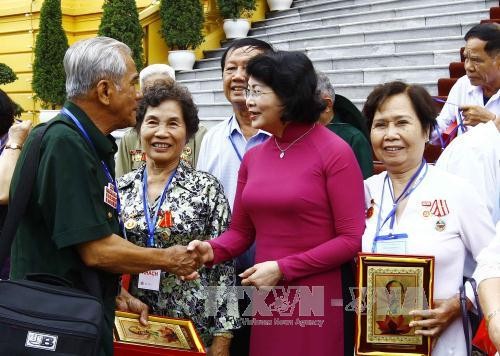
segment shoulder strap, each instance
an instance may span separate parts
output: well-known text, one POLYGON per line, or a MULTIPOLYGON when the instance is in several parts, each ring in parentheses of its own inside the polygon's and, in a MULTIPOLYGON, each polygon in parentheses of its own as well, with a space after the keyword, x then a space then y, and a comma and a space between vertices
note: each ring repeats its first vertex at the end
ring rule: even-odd
MULTIPOLYGON (((40 159, 40 150, 43 137, 48 129, 56 123, 68 124, 60 120, 52 120, 36 133, 26 154, 26 158, 21 168, 19 181, 17 187, 10 200, 7 215, 0 236, 0 266, 4 263, 5 259, 10 255, 11 247, 17 231, 20 222, 25 212, 31 196, 35 182, 40 159)), ((100 299, 102 295, 99 281, 95 270, 88 268, 83 268, 81 273, 83 281, 89 293, 100 299)))
POLYGON ((473 290, 476 301, 478 315, 479 319, 483 319, 482 309, 480 305, 479 298, 477 291, 477 285, 475 279, 471 278, 465 278, 464 283, 459 289, 460 298, 460 302, 462 321, 465 338, 467 350, 467 355, 470 356, 472 353, 472 347, 471 342, 472 336, 470 335, 469 324, 469 320, 467 308, 467 299, 465 291, 465 284, 469 282, 473 290))
POLYGON ((26 209, 32 192, 38 168, 41 142, 44 135, 47 130, 52 124, 52 122, 41 129, 37 131, 29 148, 23 166, 21 167, 19 183, 17 184, 17 188, 10 200, 8 211, 0 237, 0 264, 3 264, 5 260, 10 253, 12 243, 14 239, 20 221, 26 209))

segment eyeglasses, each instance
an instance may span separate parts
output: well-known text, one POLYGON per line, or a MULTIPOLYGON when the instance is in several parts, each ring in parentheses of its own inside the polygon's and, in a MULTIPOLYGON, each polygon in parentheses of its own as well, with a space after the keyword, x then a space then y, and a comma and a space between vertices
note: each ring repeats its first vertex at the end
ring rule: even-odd
POLYGON ((246 100, 247 99, 252 98, 259 98, 260 96, 264 94, 268 94, 273 93, 272 91, 264 92, 257 90, 245 89, 244 91, 246 100))

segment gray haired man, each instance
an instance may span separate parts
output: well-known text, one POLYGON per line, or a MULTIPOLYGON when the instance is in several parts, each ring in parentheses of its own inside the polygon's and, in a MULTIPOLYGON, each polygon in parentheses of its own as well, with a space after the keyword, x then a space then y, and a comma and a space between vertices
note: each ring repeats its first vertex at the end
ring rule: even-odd
MULTIPOLYGON (((119 221, 120 215, 116 184, 114 178, 114 157, 117 147, 110 133, 114 130, 135 125, 137 102, 141 95, 136 90, 138 74, 129 49, 126 45, 111 38, 99 37, 77 42, 69 48, 64 59, 67 99, 61 112, 52 122, 42 141, 39 167, 31 199, 27 209, 28 213, 22 219, 13 244, 11 274, 12 279, 20 279, 31 273, 50 273, 67 279, 77 287, 84 289, 81 276, 81 270, 87 266, 95 269, 99 278, 104 309, 100 355, 113 355, 112 330, 114 319, 115 299, 119 293, 119 275, 123 273, 137 273, 159 269, 181 275, 194 271, 200 265, 197 256, 187 252, 185 247, 177 246, 166 249, 151 249, 139 247, 123 239, 119 221)), ((121 309, 141 313, 141 322, 146 323, 147 306, 124 292, 118 299, 121 309)), ((27 150, 22 151, 12 182, 13 192, 18 187, 21 166, 25 163, 27 150)), ((34 138, 32 133, 24 146, 30 147, 34 138)))

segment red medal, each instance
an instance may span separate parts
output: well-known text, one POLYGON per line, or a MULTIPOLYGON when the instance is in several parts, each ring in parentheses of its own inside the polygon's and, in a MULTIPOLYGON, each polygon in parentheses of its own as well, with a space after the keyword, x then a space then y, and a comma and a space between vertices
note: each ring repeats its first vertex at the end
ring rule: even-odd
POLYGON ((160 212, 160 216, 158 222, 158 227, 165 228, 170 228, 172 225, 173 227, 171 211, 166 211, 164 212, 160 212))

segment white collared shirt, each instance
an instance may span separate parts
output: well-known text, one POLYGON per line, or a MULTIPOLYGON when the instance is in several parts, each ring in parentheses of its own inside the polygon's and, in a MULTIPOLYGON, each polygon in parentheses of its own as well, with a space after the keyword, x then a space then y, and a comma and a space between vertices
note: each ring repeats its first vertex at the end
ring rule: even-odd
MULTIPOLYGON (((434 299, 447 299, 457 294, 462 281, 463 272, 467 253, 469 253, 476 259, 483 249, 493 240, 495 232, 484 203, 480 199, 473 186, 464 180, 436 167, 429 166, 427 174, 421 183, 408 198, 407 204, 400 217, 395 220, 394 233, 407 233, 406 255, 430 255, 435 257, 434 292, 434 299)), ((387 216, 393 205, 389 189, 385 189, 382 200, 382 189, 386 172, 365 179, 366 200, 374 207, 373 214, 366 221, 366 227, 362 240, 362 251, 371 252, 379 211, 383 218, 387 216)), ((433 352, 433 356, 443 356, 448 355, 467 356, 461 320, 456 318, 440 336, 433 352)), ((387 235, 388 223, 380 232, 387 235)), ((467 295, 474 302, 470 288, 468 288, 467 295)))
POLYGON ((443 151, 435 165, 440 168, 463 178, 470 182, 477 190, 491 215, 492 221, 495 225, 500 219, 500 133, 494 123, 491 121, 487 123, 481 123, 470 129, 464 134, 453 140, 450 145, 443 151))
MULTIPOLYGON (((436 120, 440 131, 443 132, 452 123, 458 118, 459 106, 468 105, 477 105, 483 107, 499 116, 500 114, 500 89, 491 97, 485 105, 484 102, 483 91, 481 87, 472 85, 468 77, 465 75, 458 79, 451 89, 446 102, 436 120)), ((458 130, 460 135, 461 130, 458 130)))
POLYGON ((228 119, 216 125, 207 132, 202 142, 196 168, 214 175, 222 184, 232 211, 236 190, 238 173, 241 162, 235 150, 236 149, 241 157, 251 148, 267 140, 270 134, 264 131, 260 130, 253 136, 247 140, 245 138, 234 115, 228 119), (234 145, 231 142, 231 138, 234 145))

